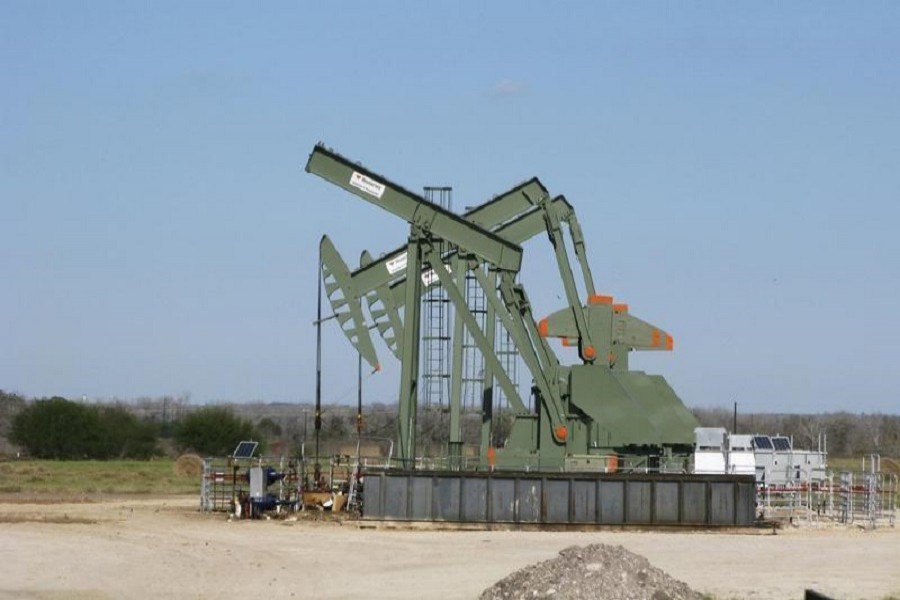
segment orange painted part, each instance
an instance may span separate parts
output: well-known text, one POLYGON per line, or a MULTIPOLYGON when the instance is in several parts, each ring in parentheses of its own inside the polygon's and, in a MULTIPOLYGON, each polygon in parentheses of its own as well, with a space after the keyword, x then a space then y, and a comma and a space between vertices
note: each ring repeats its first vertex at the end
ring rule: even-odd
POLYGON ((538 328, 539 334, 543 337, 548 337, 549 326, 547 317, 539 321, 538 328))
POLYGON ((488 464, 492 466, 495 464, 496 458, 496 451, 494 447, 489 447, 487 451, 487 458, 488 464))
POLYGON ((651 336, 651 347, 659 347, 661 343, 659 330, 653 328, 651 336))
POLYGON ((616 356, 613 352, 609 352, 608 355, 608 362, 610 366, 614 365, 616 360, 616 356))
POLYGON ((577 342, 574 342, 570 340, 573 338, 569 338, 565 337, 563 338, 562 338, 561 342, 564 347, 572 347, 577 345, 577 342))
POLYGON ((584 349, 584 356, 589 360, 593 360, 596 356, 596 351, 594 347, 592 346, 586 346, 584 349))
POLYGON ((588 304, 613 304, 613 296, 595 294, 588 297, 588 304))
POLYGON ((618 468, 618 455, 611 455, 607 457, 607 463, 606 468, 608 473, 613 473, 617 472, 618 468))
POLYGON ((670 351, 674 349, 674 340, 672 336, 667 334, 666 337, 666 349, 670 351))
POLYGON ((558 425, 554 430, 554 434, 558 441, 566 441, 568 433, 566 425, 558 425))
POLYGON ((614 303, 613 305, 613 309, 615 313, 619 314, 620 313, 627 313, 628 311, 628 304, 624 303, 614 303))

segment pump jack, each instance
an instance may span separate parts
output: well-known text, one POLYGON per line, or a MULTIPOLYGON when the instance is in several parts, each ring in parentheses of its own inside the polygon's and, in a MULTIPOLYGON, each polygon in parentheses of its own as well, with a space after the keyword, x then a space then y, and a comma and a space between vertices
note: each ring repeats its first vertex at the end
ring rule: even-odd
POLYGON ((571 204, 562 196, 552 197, 536 177, 459 216, 318 144, 310 155, 306 170, 409 222, 410 231, 406 244, 376 259, 364 251, 359 268, 351 272, 326 235, 321 239, 322 275, 327 295, 341 328, 365 361, 377 370, 380 365, 360 303, 365 297, 375 328, 401 363, 398 458, 405 467, 415 468, 420 296, 429 285, 442 285, 454 307, 456 317, 451 385, 450 456, 459 458, 460 364, 462 326, 468 330, 485 359, 485 387, 480 455, 482 464, 491 468, 577 470, 596 463, 598 457, 615 456, 618 469, 677 464, 692 445, 696 421, 662 377, 627 369, 630 350, 673 350, 673 338, 660 329, 629 314, 628 307, 596 293, 581 228, 571 204), (521 244, 545 231, 553 247, 568 306, 536 323, 524 287, 516 281, 523 254, 521 244), (530 411, 499 361, 492 344, 495 317, 510 334, 532 378, 537 409, 530 411), (492 383, 495 378, 509 400, 514 412, 513 428, 503 448, 489 447, 492 383), (462 291, 467 271, 485 291, 489 312, 484 332, 468 308, 462 291), (588 301, 582 305, 563 239, 563 224, 567 225, 581 270, 588 301), (550 337, 561 338, 564 345, 577 347, 581 364, 562 365, 546 340, 550 337))

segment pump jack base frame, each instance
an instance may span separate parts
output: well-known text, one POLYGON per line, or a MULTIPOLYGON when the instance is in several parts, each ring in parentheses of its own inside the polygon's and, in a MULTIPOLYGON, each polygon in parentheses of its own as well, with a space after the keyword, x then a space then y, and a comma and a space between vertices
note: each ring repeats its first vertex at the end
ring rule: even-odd
POLYGON ((752 527, 755 522, 755 478, 748 475, 711 475, 612 473, 460 472, 383 469, 367 469, 364 473, 364 501, 362 519, 367 521, 415 522, 554 527, 590 526, 679 527, 752 527))

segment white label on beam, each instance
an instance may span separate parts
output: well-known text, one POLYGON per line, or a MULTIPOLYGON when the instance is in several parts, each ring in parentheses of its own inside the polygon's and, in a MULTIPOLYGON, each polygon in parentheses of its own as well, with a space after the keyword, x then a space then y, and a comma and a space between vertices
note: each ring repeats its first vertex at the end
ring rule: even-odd
POLYGON ((403 251, 403 253, 392 259, 386 262, 386 267, 390 275, 394 275, 398 272, 405 270, 407 267, 407 253, 403 251))
MULTIPOLYGON (((423 283, 426 287, 430 286, 435 283, 438 282, 438 278, 436 274, 433 269, 430 269, 421 275, 423 283)), ((448 273, 452 272, 450 267, 447 263, 444 266, 448 273)))
POLYGON ((368 194, 380 199, 382 197, 385 190, 385 185, 378 182, 366 176, 354 171, 351 176, 350 181, 350 185, 359 189, 368 194))

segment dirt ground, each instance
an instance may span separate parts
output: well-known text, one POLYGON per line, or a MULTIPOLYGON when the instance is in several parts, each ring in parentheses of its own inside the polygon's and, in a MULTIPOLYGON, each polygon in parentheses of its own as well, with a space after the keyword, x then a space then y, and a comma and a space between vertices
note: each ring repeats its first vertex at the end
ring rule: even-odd
POLYGON ((805 588, 846 599, 900 597, 900 528, 887 527, 873 531, 827 525, 740 533, 601 531, 586 532, 450 531, 361 527, 358 521, 229 521, 224 514, 201 514, 197 497, 136 497, 63 503, 28 502, 11 495, 0 498, 0 598, 78 599, 113 598, 303 598, 475 599, 486 588, 522 566, 555 557, 560 550, 573 545, 619 544, 696 589, 715 598, 801 599, 805 588))

